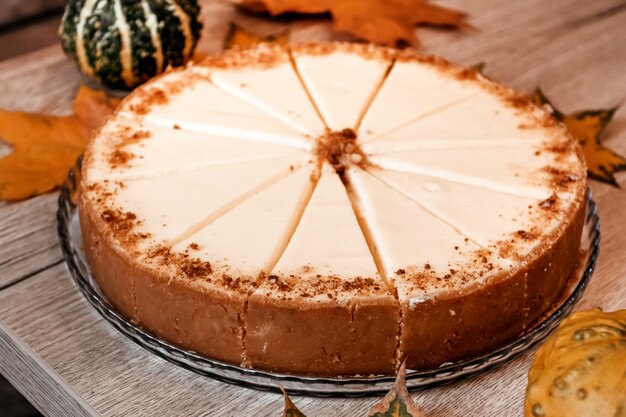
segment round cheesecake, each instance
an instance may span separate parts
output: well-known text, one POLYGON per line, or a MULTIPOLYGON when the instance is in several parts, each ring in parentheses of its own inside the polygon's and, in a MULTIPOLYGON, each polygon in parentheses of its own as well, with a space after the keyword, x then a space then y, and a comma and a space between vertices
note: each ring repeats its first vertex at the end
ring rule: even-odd
POLYGON ((187 68, 171 71, 134 91, 97 133, 84 157, 79 206, 81 227, 92 272, 106 298, 126 317, 161 338, 214 359, 251 368, 297 374, 326 376, 392 374, 405 359, 409 369, 428 369, 490 351, 511 340, 536 323, 557 302, 579 258, 587 172, 577 142, 546 112, 518 93, 489 80, 474 70, 459 68, 439 58, 363 44, 325 43, 284 46, 262 45, 249 51, 232 51, 187 68))

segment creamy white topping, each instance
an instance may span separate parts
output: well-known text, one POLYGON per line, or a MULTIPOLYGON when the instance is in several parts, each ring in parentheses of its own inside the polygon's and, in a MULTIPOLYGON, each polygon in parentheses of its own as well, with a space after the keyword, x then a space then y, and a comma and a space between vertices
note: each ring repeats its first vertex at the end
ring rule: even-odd
POLYGON ((100 181, 106 179, 112 180, 164 176, 169 174, 194 171, 206 167, 297 154, 305 155, 302 150, 289 146, 261 141, 226 137, 183 130, 176 127, 164 127, 142 124, 140 120, 119 118, 119 124, 105 126, 100 135, 100 141, 93 147, 100 151, 93 155, 101 160, 89 170, 88 182, 100 181), (118 152, 124 153, 128 160, 112 171, 106 161, 114 159, 116 148, 118 152), (132 137, 133 132, 140 132, 137 138, 132 137))
MULTIPOLYGON (((364 118, 358 133, 363 144, 392 131, 395 133, 398 129, 431 117, 436 114, 446 113, 458 106, 474 99, 482 91, 476 84, 459 82, 435 68, 427 65, 421 65, 410 62, 396 62, 392 68, 382 87, 364 118)), ((449 121, 440 127, 444 127, 457 124, 449 121)), ((486 126, 482 125, 476 125, 484 130, 486 126)))
POLYGON ((391 62, 375 59, 365 59, 358 55, 338 51, 322 55, 313 55, 294 53, 297 68, 307 88, 318 107, 330 129, 337 130, 354 127, 385 74, 391 62))
POLYGON ((489 189, 504 194, 510 194, 541 199, 548 198, 552 192, 548 187, 549 181, 549 173, 542 170, 546 165, 544 159, 534 155, 535 150, 531 145, 522 144, 518 146, 502 148, 464 148, 449 150, 444 149, 410 150, 379 155, 373 155, 369 158, 373 163, 385 169, 433 176, 452 181, 489 189))
MULTIPOLYGON (((353 189, 359 200, 359 210, 368 226, 371 238, 374 242, 384 267, 386 278, 394 284, 399 291, 399 296, 403 298, 415 293, 425 292, 439 286, 434 278, 447 276, 449 283, 457 283, 456 272, 463 270, 470 272, 477 269, 467 262, 481 247, 455 226, 421 204, 408 198, 371 175, 359 169, 350 169, 349 176, 353 189), (416 275, 425 275, 418 278, 420 286, 415 288, 416 275)), ((508 268, 511 264, 505 260, 497 260, 499 267, 508 268)), ((493 256, 488 260, 493 261, 493 256)))
MULTIPOLYGON (((155 242, 162 244, 178 240, 191 228, 197 227, 196 233, 200 231, 207 220, 218 218, 242 203, 242 196, 251 197, 257 193, 292 174, 292 169, 308 162, 307 155, 291 155, 289 156, 214 166, 199 169, 192 172, 177 173, 156 178, 121 180, 121 184, 111 198, 114 205, 134 214, 141 223, 140 230, 152 235, 144 244, 149 245, 155 242)), ((231 234, 242 235, 247 230, 240 228, 234 228, 231 234)))
MULTIPOLYGON (((166 82, 176 85, 176 83, 189 84, 180 91, 169 92, 167 83, 163 87, 168 100, 163 104, 155 103, 144 118, 146 123, 166 127, 177 125, 185 130, 208 134, 278 143, 310 150, 312 145, 310 140, 302 136, 296 128, 283 120, 275 118, 266 107, 260 107, 245 101, 231 93, 220 88, 209 81, 209 74, 205 68, 193 68, 185 72, 176 72, 169 75, 166 82)), ((129 101, 122 110, 122 114, 132 114, 132 105, 142 105, 144 98, 138 96, 129 101)))
POLYGON ((190 237, 172 247, 175 252, 189 250, 190 255, 195 256, 203 260, 228 265, 232 274, 248 276, 256 278, 262 271, 262 267, 270 261, 275 246, 288 226, 291 215, 297 209, 300 202, 299 192, 307 186, 316 167, 308 163, 266 189, 259 192, 208 224, 190 237))
POLYGON ((301 132, 312 137, 316 137, 322 134, 324 130, 324 126, 292 67, 287 52, 283 52, 283 62, 274 66, 271 70, 255 67, 230 68, 214 70, 210 73, 212 81, 221 88, 230 92, 243 100, 265 109, 270 114, 301 132))
POLYGON ((419 205, 430 213, 432 217, 438 219, 482 247, 487 247, 495 240, 500 240, 508 238, 510 233, 520 230, 527 230, 534 225, 528 215, 530 210, 538 211, 537 200, 527 197, 500 193, 487 189, 446 180, 441 178, 387 170, 373 170, 372 174, 384 184, 398 193, 403 195, 407 200, 419 205))
POLYGON ((364 277, 374 277, 378 276, 376 267, 353 211, 345 189, 339 177, 330 167, 326 165, 309 203, 284 254, 272 272, 272 274, 288 276, 293 274, 306 279, 314 279, 318 276, 335 275, 341 278, 364 277))

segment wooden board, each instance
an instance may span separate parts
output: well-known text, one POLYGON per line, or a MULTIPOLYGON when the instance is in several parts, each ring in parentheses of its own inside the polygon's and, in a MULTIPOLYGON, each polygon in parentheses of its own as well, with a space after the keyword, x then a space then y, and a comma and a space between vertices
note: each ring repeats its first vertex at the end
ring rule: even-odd
MULTIPOLYGON (((56 193, 17 204, 0 203, 0 370, 40 409, 50 416, 92 415, 245 416, 280 416, 282 404, 281 396, 223 384, 185 371, 139 348, 107 324, 94 312, 76 289, 58 251, 54 217, 56 193)), ((626 1, 614 0, 581 1, 569 0, 523 0, 504 2, 496 0, 460 0, 444 2, 469 12, 478 30, 463 32, 444 32, 418 28, 426 52, 440 54, 463 64, 487 63, 486 74, 527 92, 540 85, 563 111, 616 105, 626 97, 626 1)), ((423 405, 429 417, 482 416, 520 416, 531 353, 499 369, 467 381, 414 394, 416 401, 423 405)), ((0 107, 62 113, 69 110, 72 96, 81 79, 56 46, 0 64, 0 107)), ((600 306, 608 310, 626 308, 626 210, 625 192, 593 181, 591 187, 599 204, 603 237, 597 270, 579 308, 600 306)), ((230 18, 259 33, 278 32, 287 26, 236 12, 226 3, 214 2, 205 7, 205 32, 202 48, 210 53, 219 50, 230 18)), ((321 399, 297 397, 297 405, 309 416, 363 416, 375 399, 321 399)), ((326 21, 305 18, 290 25, 292 40, 331 38, 326 21)), ((626 154, 626 109, 621 109, 603 138, 606 144, 626 154)), ((617 176, 626 185, 626 173, 617 176)))

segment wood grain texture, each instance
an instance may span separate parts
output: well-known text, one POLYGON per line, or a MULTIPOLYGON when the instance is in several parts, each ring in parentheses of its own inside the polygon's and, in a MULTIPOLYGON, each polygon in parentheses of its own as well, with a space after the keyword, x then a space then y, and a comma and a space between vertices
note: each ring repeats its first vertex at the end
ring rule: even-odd
MULTIPOLYGON (((17 277, 30 276, 0 292, 0 371, 7 373, 26 395, 49 415, 81 415, 81 409, 61 414, 53 404, 85 401, 94 415, 115 416, 167 415, 172 416, 280 416, 282 404, 281 396, 226 385, 185 371, 141 349, 104 322, 82 298, 62 263, 47 269, 45 264, 59 258, 54 229, 55 194, 20 203, 0 205, 0 282, 14 282, 17 277), (53 399, 54 380, 67 384, 62 398, 53 399)), ((487 62, 486 74, 527 92, 540 85, 563 111, 614 106, 626 97, 626 1, 522 0, 503 2, 496 0, 451 0, 441 2, 468 11, 477 30, 450 32, 418 29, 425 50, 464 64, 487 62)), ((533 353, 529 351, 524 357, 471 380, 414 394, 415 400, 425 408, 429 417, 521 416, 528 367, 533 353)), ((0 65, 0 107, 61 112, 67 111, 80 77, 56 46, 0 65)), ((591 181, 602 222, 602 246, 597 269, 579 308, 598 306, 608 310, 626 308, 626 192, 591 181)), ((225 3, 215 2, 205 7, 205 31, 201 49, 205 52, 219 51, 230 18, 259 34, 277 32, 290 25, 292 40, 331 39, 328 22, 307 18, 289 24, 238 13, 225 3)), ((322 399, 297 397, 296 403, 308 416, 364 416, 374 399, 322 399)), ((626 153, 626 109, 621 108, 603 138, 604 143, 622 153, 626 153)), ((617 179, 626 186, 626 174, 621 173, 617 179)))
MULTIPOLYGON (((0 202, 0 289, 61 261, 62 257, 58 246, 55 217, 57 193, 37 197, 23 202, 13 203, 0 202)), ((80 79, 72 64, 65 58, 59 46, 54 46, 26 55, 16 60, 11 60, 0 63, 0 107, 10 110, 38 111, 59 114, 69 113, 74 93, 78 86, 80 79)), ((11 151, 7 146, 2 144, 0 139, 0 155, 11 151)))
POLYGON ((21 203, 15 204, 0 202, 0 242, 4 242, 0 247, 0 289, 20 280, 26 279, 41 270, 61 262, 62 256, 57 242, 56 219, 52 214, 57 206, 57 195, 49 194, 31 199, 21 203), (45 213, 45 215, 35 215, 26 219, 24 213, 45 213))
POLYGON ((0 321, 0 348, 4 355, 0 356, 0 370, 15 387, 29 397, 32 403, 36 404, 40 410, 51 416, 92 416, 98 414, 88 404, 77 395, 70 395, 74 390, 62 380, 45 364, 40 361, 37 355, 16 336, 13 332, 0 321))

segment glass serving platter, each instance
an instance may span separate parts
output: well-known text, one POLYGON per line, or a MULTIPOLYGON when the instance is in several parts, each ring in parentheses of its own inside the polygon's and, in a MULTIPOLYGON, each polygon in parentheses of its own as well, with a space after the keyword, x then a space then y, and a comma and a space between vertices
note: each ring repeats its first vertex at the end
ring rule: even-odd
MULTIPOLYGON (((81 159, 71 171, 61 189, 57 214, 59 238, 64 257, 74 281, 87 300, 101 316, 124 335, 147 350, 177 365, 201 375, 235 385, 262 390, 279 392, 279 383, 292 395, 304 395, 322 397, 357 397, 385 394, 393 385, 395 376, 344 377, 340 378, 310 377, 275 373, 245 368, 211 359, 173 345, 145 331, 116 311, 103 296, 92 274, 84 253, 76 206, 74 200, 79 180, 81 159)), ((436 369, 425 371, 407 370, 406 382, 409 392, 453 382, 470 377, 504 364, 544 340, 573 309, 582 296, 594 270, 599 251, 600 229, 596 205, 589 190, 585 201, 587 210, 582 239, 583 258, 577 271, 573 276, 560 304, 539 323, 511 342, 487 354, 454 363, 446 364, 436 369)))

